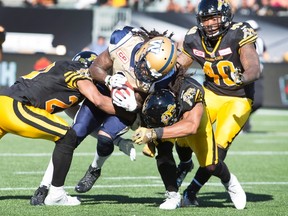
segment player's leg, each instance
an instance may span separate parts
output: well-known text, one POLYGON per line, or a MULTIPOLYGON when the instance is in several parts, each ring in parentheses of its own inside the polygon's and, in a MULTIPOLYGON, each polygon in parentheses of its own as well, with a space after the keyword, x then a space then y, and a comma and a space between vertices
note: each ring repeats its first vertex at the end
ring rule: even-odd
POLYGON ((185 146, 180 146, 178 142, 176 142, 175 147, 177 153, 180 161, 177 167, 177 173, 176 171, 177 177, 177 184, 179 188, 182 184, 182 183, 189 172, 191 172, 194 167, 194 165, 192 159, 192 155, 193 151, 192 150, 188 145, 188 148, 186 143, 185 146))
MULTIPOLYGON (((212 175, 218 177, 221 181, 225 187, 229 194, 234 204, 237 209, 241 209, 245 207, 246 203, 246 197, 245 193, 242 188, 237 179, 232 173, 231 175, 227 166, 222 160, 218 160, 218 149, 215 141, 213 137, 213 131, 212 126, 208 120, 206 125, 205 130, 198 130, 198 134, 195 136, 190 136, 186 138, 189 144, 196 156, 198 160, 200 166, 197 171, 191 183, 185 190, 183 194, 182 206, 199 206, 196 195, 205 184, 209 180, 212 175)), ((204 120, 209 115, 202 115, 204 120)))
MULTIPOLYGON (((71 110, 65 113, 71 117, 77 116, 75 117, 74 123, 72 127, 75 131, 78 138, 77 141, 78 146, 82 140, 92 131, 96 129, 95 128, 99 127, 102 122, 104 118, 102 117, 106 115, 106 114, 101 111, 97 110, 95 106, 89 101, 85 100, 78 112, 78 107, 68 109, 71 110), (95 117, 94 113, 98 112, 99 118, 95 118, 95 117)), ((31 197, 30 204, 33 205, 42 205, 44 204, 44 200, 50 187, 52 181, 53 171, 53 167, 52 158, 46 170, 39 187, 38 188, 34 193, 35 194, 31 197)))
POLYGON ((158 153, 156 157, 157 167, 158 170, 165 187, 166 191, 166 195, 165 193, 166 198, 164 202, 158 207, 162 209, 170 210, 178 208, 180 206, 181 198, 176 181, 176 163, 173 156, 173 151, 172 151, 174 144, 174 140, 166 141, 161 140, 158 144, 157 147, 157 151, 158 153))
POLYGON ((72 128, 67 131, 64 137, 54 143, 56 143, 53 153, 52 157, 53 167, 54 168, 53 173, 52 182, 47 196, 44 201, 45 205, 79 205, 81 204, 80 200, 76 197, 71 197, 65 192, 64 187, 65 180, 71 165, 74 149, 78 146, 78 142, 76 132, 72 128))
MULTIPOLYGON (((53 114, 48 113, 46 110, 24 105, 8 97, 6 97, 1 99, 1 104, 4 102, 7 115, 7 118, 2 118, 1 123, 5 124, 7 132, 10 132, 25 137, 46 139, 48 140, 55 141, 56 145, 53 154, 53 162, 54 170, 52 182, 53 187, 61 192, 61 200, 60 204, 63 205, 71 204, 75 205, 76 198, 73 198, 67 195, 63 188, 64 182, 72 160, 73 152, 77 145, 77 138, 74 131, 69 128, 67 122, 61 118, 53 114)), ((49 192, 52 196, 56 194, 54 190, 50 188, 49 192)), ((4 111, 2 106, 0 112, 4 111)))
POLYGON ((75 190, 80 193, 84 193, 90 190, 100 176, 102 167, 107 159, 110 157, 114 150, 114 146, 113 141, 119 136, 128 131, 128 128, 125 123, 115 116, 108 116, 105 120, 99 130, 98 137, 98 141, 96 150, 94 158, 91 164, 85 174, 83 178, 82 177, 76 186, 75 190))
POLYGON ((248 99, 244 98, 238 98, 224 97, 228 99, 227 100, 225 106, 223 105, 219 110, 216 121, 217 121, 217 125, 215 129, 215 138, 217 145, 219 149, 219 159, 224 161, 226 157, 229 147, 232 143, 241 130, 247 120, 249 116, 251 111, 252 101, 248 99))
MULTIPOLYGON (((120 136, 118 136, 113 140, 113 144, 118 147, 119 147, 119 150, 123 152, 125 154, 129 156, 132 161, 134 161, 136 158, 136 152, 135 150, 133 141, 129 139, 125 139, 120 136)), ((80 105, 72 107, 68 108, 70 109, 65 110, 65 112, 70 118, 74 119, 78 112, 80 108, 80 105)), ((90 133, 90 135, 97 139, 98 132, 98 128, 90 133)))

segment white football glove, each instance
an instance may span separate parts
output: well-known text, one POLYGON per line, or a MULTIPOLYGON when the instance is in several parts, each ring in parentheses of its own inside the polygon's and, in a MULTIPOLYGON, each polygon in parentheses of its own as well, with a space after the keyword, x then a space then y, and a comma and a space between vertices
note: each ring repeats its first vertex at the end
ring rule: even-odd
POLYGON ((230 73, 231 77, 235 83, 235 84, 239 86, 240 85, 242 85, 244 81, 243 73, 239 68, 235 68, 237 69, 233 72, 231 71, 230 73))
POLYGON ((106 76, 105 80, 105 84, 108 88, 112 89, 113 88, 122 88, 125 84, 127 82, 127 78, 125 76, 122 72, 118 72, 112 76, 108 75, 109 76, 106 76))
POLYGON ((137 102, 136 100, 134 91, 132 89, 125 87, 127 88, 118 89, 117 91, 113 91, 112 94, 112 100, 114 104, 125 109, 127 111, 131 112, 136 110, 137 106, 137 102))

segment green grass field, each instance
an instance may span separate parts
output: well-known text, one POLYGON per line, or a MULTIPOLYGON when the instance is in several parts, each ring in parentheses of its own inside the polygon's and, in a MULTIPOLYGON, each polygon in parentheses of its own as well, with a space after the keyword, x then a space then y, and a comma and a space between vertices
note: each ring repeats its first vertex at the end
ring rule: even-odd
MULTIPOLYGON (((141 155, 142 146, 136 146, 137 152, 137 160, 133 162, 116 148, 114 153, 107 161, 102 170, 102 175, 92 190, 85 194, 77 194, 74 190, 74 186, 84 174, 92 160, 96 144, 96 139, 89 137, 76 149, 71 168, 66 180, 66 190, 72 195, 79 195, 82 201, 82 205, 73 207, 49 206, 30 206, 29 201, 34 190, 38 187, 45 169, 48 164, 54 144, 47 141, 27 139, 12 135, 7 135, 1 140, 0 157, 1 170, 0 179, 0 215, 17 215, 21 216, 48 215, 97 215, 102 216, 107 215, 136 216, 151 215, 155 216, 164 215, 181 215, 214 216, 218 215, 225 216, 239 215, 244 216, 284 216, 288 214, 288 110, 279 110, 261 109, 252 116, 252 134, 240 134, 235 140, 229 152, 226 160, 231 172, 237 176, 247 194, 247 207, 243 210, 236 210, 228 198, 227 194, 217 178, 213 178, 203 187, 198 196, 201 207, 195 208, 180 208, 173 211, 163 211, 158 208, 164 198, 164 187, 157 171, 155 160, 141 155)), ((180 191, 182 192, 193 177, 195 169, 186 178, 180 191)), ((198 166, 194 156, 194 163, 198 166)))

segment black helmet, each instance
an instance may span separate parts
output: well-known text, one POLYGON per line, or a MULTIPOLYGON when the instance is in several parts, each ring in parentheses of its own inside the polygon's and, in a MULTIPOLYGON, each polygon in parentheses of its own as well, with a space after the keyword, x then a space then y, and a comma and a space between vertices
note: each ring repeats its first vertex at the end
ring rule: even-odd
POLYGON ((80 62, 83 66, 88 68, 97 57, 97 54, 91 51, 82 51, 78 53, 72 58, 72 61, 76 61, 80 62))
POLYGON ((177 104, 175 96, 171 91, 164 89, 162 89, 154 92, 148 95, 144 102, 141 115, 144 122, 147 126, 148 127, 152 128, 157 127, 163 127, 172 124, 178 120, 177 118, 178 114, 177 109, 177 104))
POLYGON ((226 32, 229 28, 232 22, 233 16, 231 10, 231 8, 227 0, 201 0, 198 6, 197 16, 196 14, 197 19, 198 27, 201 32, 203 36, 209 39, 214 39, 226 33, 226 32), (213 26, 205 27, 203 25, 203 20, 204 20, 208 17, 215 16, 219 15, 222 16, 221 17, 221 21, 219 24, 219 28, 217 32, 212 34, 208 34, 208 28, 211 28, 213 26))

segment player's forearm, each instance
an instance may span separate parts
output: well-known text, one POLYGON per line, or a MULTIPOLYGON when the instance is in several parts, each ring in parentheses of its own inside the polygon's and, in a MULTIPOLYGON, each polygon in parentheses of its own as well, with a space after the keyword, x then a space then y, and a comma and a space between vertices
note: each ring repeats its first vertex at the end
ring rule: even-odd
MULTIPOLYGON (((161 135, 161 131, 159 131, 159 136, 163 135, 162 136, 157 138, 176 138, 183 137, 195 134, 197 133, 197 125, 191 122, 185 121, 181 121, 169 126, 167 126, 161 129, 157 128, 155 130, 157 133, 157 130, 163 130, 161 135)), ((158 134, 157 135, 158 137, 158 134)))
POLYGON ((104 96, 100 99, 101 101, 101 102, 97 100, 98 101, 94 101, 94 105, 105 112, 112 115, 115 115, 116 113, 115 109, 113 105, 112 100, 110 97, 104 96))
POLYGON ((241 48, 241 52, 240 57, 241 63, 244 69, 243 74, 243 84, 248 84, 258 79, 259 79, 261 71, 259 57, 254 47, 255 46, 251 44, 247 44, 241 48))
POLYGON ((256 65, 251 66, 246 70, 244 71, 243 76, 243 85, 248 84, 255 81, 255 80, 259 79, 261 71, 260 69, 260 65, 254 64, 256 65))

